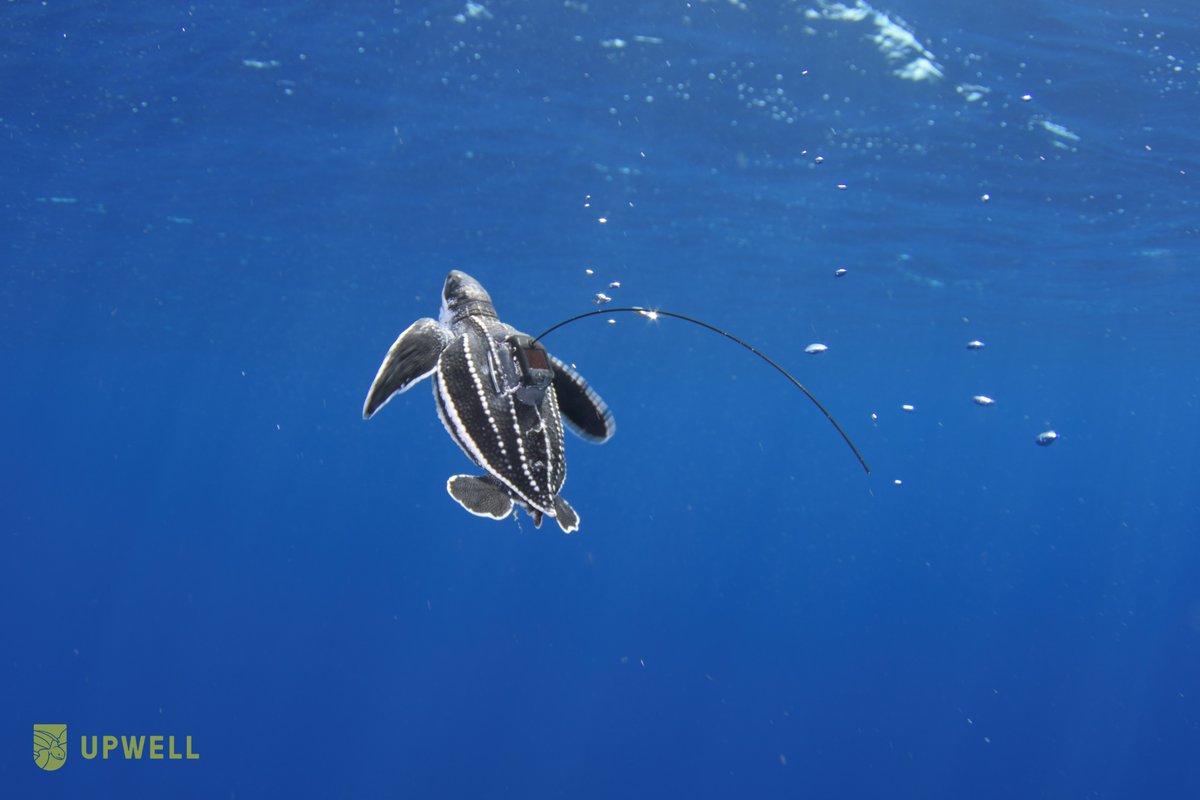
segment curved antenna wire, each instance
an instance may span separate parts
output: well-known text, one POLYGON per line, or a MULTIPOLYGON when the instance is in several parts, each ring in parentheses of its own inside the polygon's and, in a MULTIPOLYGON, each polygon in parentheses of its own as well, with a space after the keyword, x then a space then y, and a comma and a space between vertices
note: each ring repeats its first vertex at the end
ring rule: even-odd
POLYGON ((658 309, 650 309, 639 307, 619 307, 595 310, 577 314, 554 325, 535 338, 536 342, 566 325, 585 318, 622 312, 637 313, 653 320, 659 316, 674 318, 700 326, 735 342, 768 363, 808 397, 834 427, 851 450, 868 475, 871 469, 848 435, 830 413, 811 392, 779 364, 758 349, 734 335, 718 327, 686 315, 658 309))

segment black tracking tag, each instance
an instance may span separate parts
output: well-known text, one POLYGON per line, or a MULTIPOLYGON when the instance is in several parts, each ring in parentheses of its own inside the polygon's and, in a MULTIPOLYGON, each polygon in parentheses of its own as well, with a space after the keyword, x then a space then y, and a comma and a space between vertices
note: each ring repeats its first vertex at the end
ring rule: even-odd
POLYGON ((508 337, 507 341, 515 356, 520 372, 520 381, 523 386, 543 389, 548 386, 553 379, 553 370, 550 364, 548 354, 543 346, 528 336, 520 334, 513 334, 508 337))

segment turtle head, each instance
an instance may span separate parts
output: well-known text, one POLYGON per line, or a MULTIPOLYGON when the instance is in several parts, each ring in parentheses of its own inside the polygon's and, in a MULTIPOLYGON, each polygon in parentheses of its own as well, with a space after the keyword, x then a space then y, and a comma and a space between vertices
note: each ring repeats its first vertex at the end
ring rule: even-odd
POLYGON ((443 300, 440 318, 441 323, 451 325, 472 316, 498 317, 489 295, 479 282, 464 272, 453 270, 447 276, 442 294, 443 300))

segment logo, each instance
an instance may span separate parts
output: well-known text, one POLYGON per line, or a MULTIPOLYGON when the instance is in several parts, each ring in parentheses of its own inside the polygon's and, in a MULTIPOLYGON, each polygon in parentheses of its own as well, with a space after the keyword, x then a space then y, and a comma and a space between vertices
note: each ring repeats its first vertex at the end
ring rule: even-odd
POLYGON ((33 724, 33 749, 35 762, 39 768, 48 771, 55 771, 64 765, 67 755, 67 726, 63 724, 33 724))
MULTIPOLYGON (((200 759, 200 755, 195 749, 192 735, 179 736, 171 735, 107 735, 86 734, 75 737, 79 740, 80 755, 85 762, 114 760, 139 761, 144 759, 152 761, 195 761, 200 759)), ((52 771, 60 769, 67 759, 69 749, 66 724, 33 724, 34 761, 41 770, 52 771)))

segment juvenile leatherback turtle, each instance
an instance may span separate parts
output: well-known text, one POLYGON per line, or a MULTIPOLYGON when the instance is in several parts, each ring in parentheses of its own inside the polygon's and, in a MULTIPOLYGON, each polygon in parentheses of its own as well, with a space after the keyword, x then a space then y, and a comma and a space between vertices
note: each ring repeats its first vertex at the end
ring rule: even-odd
POLYGON ((443 426, 465 454, 488 474, 479 476, 455 475, 447 479, 447 492, 470 513, 499 520, 507 517, 519 502, 539 528, 544 515, 554 518, 565 533, 578 530, 579 516, 559 494, 566 478, 562 418, 583 439, 599 443, 610 439, 616 428, 609 408, 578 373, 548 352, 531 337, 500 321, 488 293, 475 278, 455 269, 445 280, 440 320, 422 317, 401 333, 384 358, 364 403, 363 416, 367 420, 392 398, 425 378, 433 376, 434 397, 443 426))

